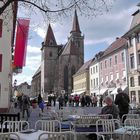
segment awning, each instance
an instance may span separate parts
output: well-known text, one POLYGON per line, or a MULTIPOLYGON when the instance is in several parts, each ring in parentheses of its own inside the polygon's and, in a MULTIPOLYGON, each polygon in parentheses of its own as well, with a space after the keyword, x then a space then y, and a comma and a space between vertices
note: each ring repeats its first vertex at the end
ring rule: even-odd
POLYGON ((121 85, 121 88, 123 91, 127 89, 125 88, 129 87, 127 85, 123 85, 122 87, 121 85))
POLYGON ((118 87, 114 89, 111 93, 112 94, 117 94, 117 91, 118 87))
POLYGON ((93 94, 98 95, 99 95, 99 90, 93 90, 91 93, 91 95, 95 95, 93 94))
POLYGON ((125 88, 129 87, 127 85, 123 85, 123 86, 115 88, 111 93, 112 94, 117 94, 118 93, 117 90, 119 88, 123 89, 121 90, 123 91, 127 89, 125 88))
POLYGON ((104 88, 100 90, 97 94, 98 95, 103 95, 108 89, 109 88, 104 88))
POLYGON ((74 92, 70 94, 72 95, 79 95, 85 92, 86 91, 78 91, 80 92, 74 92))

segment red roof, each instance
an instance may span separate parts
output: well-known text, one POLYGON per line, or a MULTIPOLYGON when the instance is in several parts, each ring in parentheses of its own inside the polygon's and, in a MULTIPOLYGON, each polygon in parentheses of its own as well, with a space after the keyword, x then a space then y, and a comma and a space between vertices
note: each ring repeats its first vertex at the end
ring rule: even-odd
POLYGON ((113 42, 104 52, 103 58, 104 57, 108 55, 116 50, 117 50, 125 46, 127 46, 127 40, 124 38, 117 38, 119 39, 115 39, 117 40, 113 42))

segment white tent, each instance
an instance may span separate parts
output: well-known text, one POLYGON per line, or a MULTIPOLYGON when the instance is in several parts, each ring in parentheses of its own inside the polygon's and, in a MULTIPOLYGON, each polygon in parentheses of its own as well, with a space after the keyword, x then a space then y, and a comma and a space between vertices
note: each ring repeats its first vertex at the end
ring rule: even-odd
POLYGON ((80 92, 74 92, 70 94, 72 95, 79 95, 85 92, 86 91, 78 91, 80 92))

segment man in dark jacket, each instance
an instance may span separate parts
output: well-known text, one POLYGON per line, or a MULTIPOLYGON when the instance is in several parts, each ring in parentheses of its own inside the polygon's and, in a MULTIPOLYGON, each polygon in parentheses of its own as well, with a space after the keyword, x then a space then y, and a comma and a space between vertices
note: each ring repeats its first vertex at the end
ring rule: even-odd
MULTIPOLYGON (((118 105, 119 111, 120 111, 119 114, 120 119, 122 119, 122 117, 124 114, 128 114, 129 110, 129 104, 130 100, 128 95, 127 94, 123 92, 121 88, 118 88, 117 92, 119 93, 116 95, 115 104, 118 105)), ((124 117, 122 121, 123 123, 126 118, 124 117)))

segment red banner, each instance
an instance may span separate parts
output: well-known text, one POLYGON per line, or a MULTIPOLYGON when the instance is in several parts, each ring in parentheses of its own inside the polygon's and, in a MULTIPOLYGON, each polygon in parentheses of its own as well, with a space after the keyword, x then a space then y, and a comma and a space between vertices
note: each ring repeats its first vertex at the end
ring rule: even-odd
POLYGON ((15 45, 14 60, 14 65, 18 67, 22 67, 25 66, 26 55, 27 45, 28 36, 29 28, 29 24, 30 20, 28 19, 18 19, 17 21, 17 25, 16 40, 15 45))

